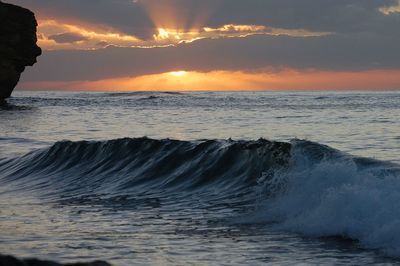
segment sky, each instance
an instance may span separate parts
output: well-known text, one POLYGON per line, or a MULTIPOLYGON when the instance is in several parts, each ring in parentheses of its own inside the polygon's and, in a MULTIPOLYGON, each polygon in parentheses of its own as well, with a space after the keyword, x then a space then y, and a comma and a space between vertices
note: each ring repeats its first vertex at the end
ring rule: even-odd
POLYGON ((25 6, 35 12, 38 22, 38 44, 45 50, 35 66, 26 70, 17 88, 32 90, 103 90, 122 91, 147 90, 400 90, 400 0, 67 0, 9 0, 4 2, 25 6))

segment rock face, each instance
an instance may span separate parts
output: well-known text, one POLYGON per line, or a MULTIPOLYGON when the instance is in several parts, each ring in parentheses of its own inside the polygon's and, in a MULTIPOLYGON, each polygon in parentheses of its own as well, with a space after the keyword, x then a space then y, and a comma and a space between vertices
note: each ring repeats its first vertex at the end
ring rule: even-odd
POLYGON ((107 263, 102 261, 98 261, 86 263, 61 264, 55 262, 47 261, 41 261, 36 259, 32 259, 20 260, 14 257, 10 256, 5 256, 0 254, 0 266, 111 266, 111 265, 107 263))
POLYGON ((10 4, 4 3, 0 0, 0 102, 9 97, 17 84, 20 78, 21 73, 24 71, 26 66, 31 66, 36 63, 36 58, 41 55, 41 50, 36 44, 37 41, 36 32, 37 23, 34 15, 30 10, 10 4))

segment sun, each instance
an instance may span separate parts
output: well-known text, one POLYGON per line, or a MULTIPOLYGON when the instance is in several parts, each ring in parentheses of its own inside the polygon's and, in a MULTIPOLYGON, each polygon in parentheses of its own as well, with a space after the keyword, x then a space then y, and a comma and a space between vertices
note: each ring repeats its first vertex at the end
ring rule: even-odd
POLYGON ((170 36, 170 31, 169 33, 166 29, 160 28, 158 30, 158 35, 155 36, 156 39, 162 39, 160 40, 168 39, 170 36))
POLYGON ((186 75, 188 73, 185 71, 173 71, 175 72, 170 72, 170 75, 177 77, 182 77, 186 75))

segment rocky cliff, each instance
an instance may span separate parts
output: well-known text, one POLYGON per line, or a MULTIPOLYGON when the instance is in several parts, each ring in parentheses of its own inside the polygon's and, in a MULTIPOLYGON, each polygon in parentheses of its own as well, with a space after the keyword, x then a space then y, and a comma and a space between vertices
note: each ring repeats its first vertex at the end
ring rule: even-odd
POLYGON ((13 90, 19 81, 21 73, 24 71, 26 66, 31 66, 36 63, 36 58, 41 54, 41 50, 36 44, 37 41, 36 32, 37 23, 34 15, 30 10, 0 1, 0 103, 10 96, 13 90))

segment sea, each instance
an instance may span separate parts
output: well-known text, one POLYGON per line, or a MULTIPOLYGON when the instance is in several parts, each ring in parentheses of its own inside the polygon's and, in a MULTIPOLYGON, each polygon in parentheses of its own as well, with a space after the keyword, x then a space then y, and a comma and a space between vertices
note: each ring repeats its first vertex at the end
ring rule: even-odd
POLYGON ((43 92, 17 91, 0 110, 0 253, 26 258, 31 257, 67 262, 105 260, 117 266, 134 265, 400 265, 400 92, 321 92, 43 92))

